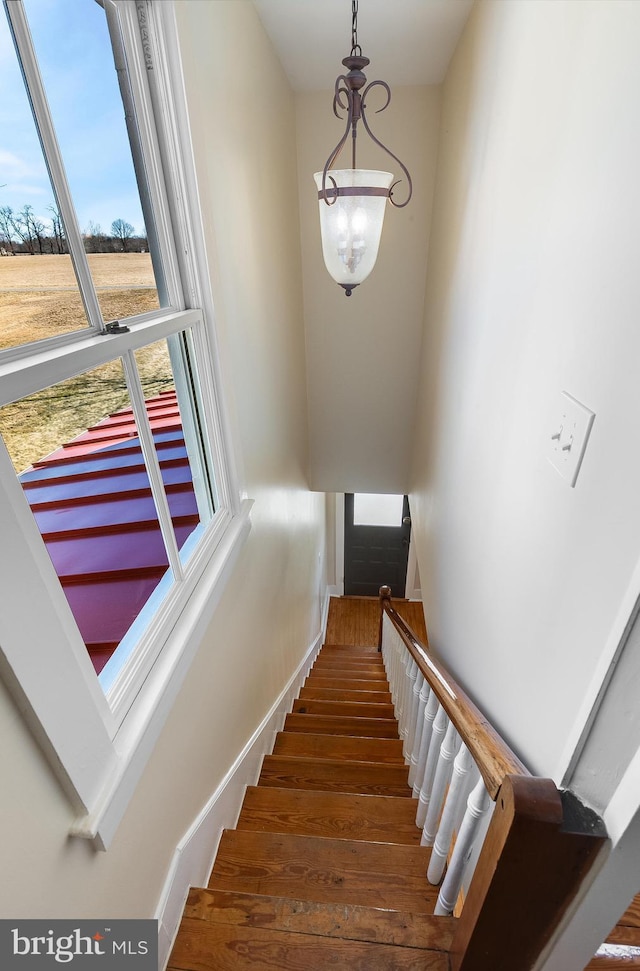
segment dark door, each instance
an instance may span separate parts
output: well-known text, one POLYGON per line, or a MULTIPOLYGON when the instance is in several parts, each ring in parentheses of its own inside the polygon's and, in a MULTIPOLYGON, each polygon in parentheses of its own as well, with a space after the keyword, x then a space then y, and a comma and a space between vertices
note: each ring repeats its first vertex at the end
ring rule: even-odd
POLYGON ((345 534, 344 595, 378 596, 379 588, 385 584, 391 587, 393 596, 404 597, 405 593, 408 553, 411 528, 408 497, 404 495, 401 512, 396 525, 354 525, 354 494, 345 494, 345 534))

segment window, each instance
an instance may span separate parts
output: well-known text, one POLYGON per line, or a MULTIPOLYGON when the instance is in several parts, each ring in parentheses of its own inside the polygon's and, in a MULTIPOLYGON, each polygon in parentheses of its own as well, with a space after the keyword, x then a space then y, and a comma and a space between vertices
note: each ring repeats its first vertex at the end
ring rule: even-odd
POLYGON ((248 526, 246 510, 236 499, 219 408, 216 363, 211 344, 211 302, 196 255, 202 251, 180 90, 172 3, 149 0, 6 0, 0 26, 0 86, 10 83, 17 96, 0 105, 0 231, 0 528, 6 541, 0 556, 0 578, 5 602, 0 620, 1 672, 20 700, 83 818, 77 830, 106 844, 123 808, 123 790, 108 779, 133 780, 137 742, 152 722, 157 732, 171 695, 171 677, 189 662, 188 628, 199 616, 195 599, 202 586, 218 584, 248 526))
POLYGON ((356 494, 354 495, 353 518, 353 525, 358 525, 399 527, 402 523, 403 505, 404 499, 403 495, 385 494, 356 494))

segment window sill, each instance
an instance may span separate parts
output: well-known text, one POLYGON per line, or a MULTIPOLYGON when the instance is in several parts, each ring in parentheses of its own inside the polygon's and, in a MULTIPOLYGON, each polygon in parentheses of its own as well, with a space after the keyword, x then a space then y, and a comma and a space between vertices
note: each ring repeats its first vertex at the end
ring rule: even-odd
POLYGON ((250 518, 251 500, 244 500, 237 515, 231 521, 146 681, 144 686, 125 718, 114 739, 115 763, 104 780, 100 793, 89 812, 77 818, 70 830, 70 835, 94 841, 96 849, 107 850, 139 781, 201 642, 205 630, 222 596, 223 590, 251 528, 250 518))

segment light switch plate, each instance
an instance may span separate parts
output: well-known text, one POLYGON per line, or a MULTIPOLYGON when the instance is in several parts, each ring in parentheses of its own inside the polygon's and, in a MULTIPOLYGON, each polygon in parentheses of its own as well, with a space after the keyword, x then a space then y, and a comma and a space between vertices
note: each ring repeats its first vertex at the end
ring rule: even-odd
POLYGON ((582 462, 595 414, 566 392, 562 392, 550 438, 547 455, 550 462, 571 487, 575 485, 582 462))

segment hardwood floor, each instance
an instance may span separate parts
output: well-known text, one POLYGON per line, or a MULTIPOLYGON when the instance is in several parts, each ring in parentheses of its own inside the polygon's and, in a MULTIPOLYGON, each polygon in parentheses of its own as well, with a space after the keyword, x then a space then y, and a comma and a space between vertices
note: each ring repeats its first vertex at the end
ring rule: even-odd
POLYGON ((381 657, 376 648, 362 649, 368 637, 377 643, 378 604, 355 598, 343 609, 342 601, 332 602, 331 631, 339 643, 324 647, 274 745, 273 754, 265 757, 257 785, 248 788, 236 828, 223 833, 208 888, 191 889, 168 968, 172 971, 321 971, 331 966, 356 971, 449 971, 449 949, 456 919, 432 915, 437 893, 425 878, 431 850, 421 846, 413 799, 381 657), (357 628, 359 632, 356 647, 337 646, 357 628))
MULTIPOLYGON (((365 597, 332 598, 326 635, 326 645, 378 646, 380 609, 378 599, 365 597)), ((427 644, 427 634, 422 603, 394 598, 392 602, 395 608, 411 627, 417 636, 427 644)))

